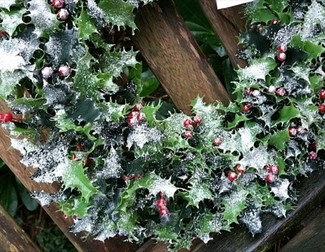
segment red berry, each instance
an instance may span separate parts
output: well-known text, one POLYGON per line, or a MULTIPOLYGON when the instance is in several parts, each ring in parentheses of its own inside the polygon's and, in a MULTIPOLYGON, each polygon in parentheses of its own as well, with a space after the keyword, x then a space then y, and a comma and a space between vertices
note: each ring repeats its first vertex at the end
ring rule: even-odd
POLYGON ((309 151, 309 158, 313 160, 316 160, 317 158, 317 153, 315 151, 311 151, 310 153, 309 151))
POLYGON ((202 118, 201 117, 196 115, 196 116, 193 117, 193 121, 196 126, 198 126, 201 122, 202 118))
POLYGON ((139 112, 137 116, 138 123, 139 122, 141 122, 145 120, 146 118, 145 114, 143 112, 139 112))
POLYGON ((286 59, 286 53, 282 52, 280 52, 279 54, 278 52, 277 58, 280 62, 284 62, 286 59))
POLYGON ((319 106, 319 113, 324 114, 325 114, 325 103, 321 104, 319 106))
POLYGON ((63 7, 65 3, 65 1, 63 0, 52 0, 52 6, 57 9, 59 9, 63 7))
POLYGON ((320 99, 324 100, 325 98, 325 89, 321 89, 319 93, 319 95, 320 99))
POLYGON ((297 134, 298 133, 296 128, 292 127, 289 127, 288 130, 290 138, 291 137, 295 137, 297 134))
POLYGON ((287 49, 287 45, 283 44, 280 44, 278 47, 278 51, 283 53, 287 51, 288 47, 287 49))
POLYGON ((317 149, 317 145, 316 142, 312 142, 311 144, 310 142, 309 149, 312 150, 316 150, 317 149))
POLYGON ((134 106, 132 110, 135 111, 140 111, 143 107, 144 106, 140 103, 139 103, 135 105, 134 106))
POLYGON ((286 89, 283 87, 279 87, 281 88, 276 89, 276 95, 282 97, 286 94, 286 89))
POLYGON ((246 102, 242 108, 242 112, 244 113, 248 113, 251 109, 252 105, 250 102, 246 102))
POLYGON ((268 170, 271 174, 275 175, 278 174, 279 168, 280 167, 276 164, 271 164, 270 166, 269 164, 268 170))
POLYGON ((231 182, 237 179, 238 176, 237 175, 235 172, 229 170, 227 176, 227 177, 231 182))
POLYGON ((63 8, 61 9, 57 12, 57 16, 60 20, 64 21, 68 19, 69 15, 69 13, 67 9, 63 8))
POLYGON ((52 77, 53 72, 54 72, 52 67, 44 67, 41 71, 42 76, 44 79, 48 79, 48 78, 52 77))
POLYGON ((164 216, 168 215, 169 212, 167 208, 163 208, 159 210, 159 212, 160 216, 164 216))
POLYGON ((186 131, 183 133, 183 137, 186 139, 191 139, 192 137, 192 133, 190 131, 186 131))
POLYGON ((187 129, 192 130, 193 128, 193 121, 190 119, 185 119, 183 122, 183 126, 187 129))
POLYGON ((134 125, 138 124, 138 118, 140 113, 136 111, 133 111, 128 114, 127 122, 129 126, 136 126, 134 125))
POLYGON ((220 146, 222 143, 222 139, 220 137, 216 137, 213 142, 213 145, 216 146, 220 146))
POLYGON ((245 166, 244 166, 240 164, 239 164, 235 167, 235 171, 238 173, 243 174, 246 170, 245 166))
POLYGON ((5 123, 14 121, 13 120, 13 115, 9 112, 7 113, 0 114, 0 123, 5 123))
POLYGON ((59 71, 60 76, 65 77, 69 76, 71 73, 71 68, 69 66, 65 65, 62 65, 60 66, 58 71, 59 71))
POLYGON ((275 25, 281 22, 280 21, 279 19, 273 19, 272 22, 273 25, 275 25))
POLYGON ((158 209, 160 210, 161 209, 166 208, 166 202, 164 198, 159 198, 161 199, 158 199, 156 204, 158 209))
POLYGON ((275 176, 271 173, 270 173, 265 177, 267 178, 265 178, 268 183, 273 183, 275 180, 275 176))

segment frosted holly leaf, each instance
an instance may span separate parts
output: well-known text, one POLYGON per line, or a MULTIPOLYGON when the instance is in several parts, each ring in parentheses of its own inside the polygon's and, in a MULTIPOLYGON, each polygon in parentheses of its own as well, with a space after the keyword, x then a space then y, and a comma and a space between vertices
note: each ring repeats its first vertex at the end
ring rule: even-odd
POLYGON ((120 162, 120 158, 116 150, 112 147, 111 148, 108 155, 105 159, 104 162, 103 167, 98 167, 98 169, 96 169, 95 176, 98 180, 104 180, 110 178, 119 178, 123 174, 123 170, 120 162))
POLYGON ((240 190, 242 191, 232 192, 229 196, 225 196, 222 201, 222 203, 224 206, 223 217, 229 224, 234 223, 238 223, 238 218, 242 212, 246 207, 246 198, 248 194, 248 192, 244 190, 240 190))
POLYGON ((316 27, 316 24, 320 25, 321 29, 324 30, 325 28, 325 11, 323 5, 322 5, 315 0, 313 0, 306 14, 305 14, 303 26, 301 33, 301 36, 302 40, 313 40, 315 36, 314 31, 316 27))
POLYGON ((149 127, 145 124, 141 124, 133 127, 127 139, 127 145, 126 145, 129 149, 133 146, 138 146, 141 150, 144 146, 144 145, 151 142, 156 143, 160 142, 162 138, 162 133, 158 130, 155 128, 151 128, 149 127))
POLYGON ((16 1, 18 0, 1 0, 0 3, 0 8, 9 10, 12 5, 16 4, 16 1))
POLYGON ((133 51, 133 49, 127 51, 123 49, 124 50, 118 51, 114 51, 107 53, 106 57, 104 62, 100 62, 103 64, 103 71, 108 72, 111 76, 116 77, 117 77, 122 73, 124 68, 127 67, 133 67, 137 64, 139 63, 136 59, 137 52, 133 51))
POLYGON ((257 148, 254 148, 249 152, 244 155, 242 159, 238 161, 238 163, 246 167, 252 167, 256 169, 261 172, 266 165, 274 162, 274 153, 263 146, 261 146, 257 148))
POLYGON ((103 113, 104 119, 105 117, 106 122, 119 121, 119 119, 124 118, 124 113, 126 110, 127 104, 120 104, 111 102, 107 102, 105 108, 105 113, 103 113))
POLYGON ((264 80, 271 70, 272 70, 276 67, 276 63, 274 59, 271 57, 266 57, 268 56, 261 58, 252 60, 248 66, 244 68, 237 71, 238 73, 238 77, 240 81, 239 84, 241 81, 248 80, 254 81, 259 80, 264 80))
POLYGON ((209 188, 209 186, 201 181, 196 180, 191 182, 191 186, 189 190, 188 191, 183 193, 184 196, 188 202, 187 207, 190 206, 195 206, 195 207, 199 208, 199 203, 204 200, 206 199, 211 200, 213 199, 213 195, 209 188))
POLYGON ((279 218, 284 217, 286 217, 286 211, 287 211, 284 206, 283 203, 279 202, 277 202, 272 206, 271 211, 275 216, 279 218))
POLYGON ((170 179, 165 179, 158 176, 154 173, 150 173, 149 177, 151 182, 150 183, 147 188, 148 188, 150 194, 155 195, 156 195, 161 192, 167 197, 165 198, 174 197, 175 192, 179 189, 179 188, 174 185, 171 181, 171 177, 170 179))
POLYGON ((290 197, 288 193, 288 191, 290 183, 288 179, 284 179, 277 182, 276 182, 275 186, 272 186, 271 188, 271 192, 273 192, 276 198, 277 197, 278 197, 284 201, 290 197))
POLYGON ((101 223, 99 226, 101 230, 96 230, 92 233, 95 233, 94 239, 97 240, 104 242, 107 239, 115 237, 117 234, 117 228, 115 223, 111 220, 107 218, 105 218, 101 223))
POLYGON ((89 16, 95 20, 96 20, 96 24, 101 27, 104 27, 105 23, 104 19, 105 17, 105 13, 102 9, 98 7, 97 2, 96 4, 95 0, 88 0, 87 3, 87 7, 88 11, 87 12, 89 16))
POLYGON ((63 64, 71 64, 79 60, 79 58, 83 56, 85 52, 83 48, 79 43, 78 38, 78 30, 74 28, 71 29, 61 30, 57 32, 50 36, 49 41, 45 44, 46 48, 46 54, 48 55, 51 62, 54 67, 57 67, 63 64))
POLYGON ((70 230, 73 233, 86 232, 91 233, 95 224, 91 218, 92 217, 87 216, 83 217, 74 219, 74 223, 70 230))
MULTIPOLYGON (((89 39, 90 35, 96 32, 96 24, 94 20, 90 17, 88 12, 87 12, 83 6, 82 5, 80 15, 76 20, 77 26, 79 30, 79 38, 84 39, 89 39)), ((92 1, 88 1, 88 5, 94 4, 94 2, 92 1)))
POLYGON ((260 213, 259 215, 260 210, 255 208, 249 208, 245 209, 240 220, 240 221, 244 223, 251 233, 254 238, 255 234, 263 232, 262 231, 262 223, 260 217, 260 213))
MULTIPOLYGON (((21 71, 17 71, 19 70, 12 72, 1 72, 0 75, 0 96, 2 99, 6 99, 8 95, 10 95, 14 89, 21 79, 23 79, 26 75, 21 71)), ((0 52, 0 56, 1 58, 1 54, 0 52)))
POLYGON ((221 145, 217 147, 223 150, 234 152, 234 151, 238 151, 244 153, 246 153, 250 151, 250 149, 254 146, 255 138, 254 140, 255 137, 251 129, 247 128, 240 128, 239 130, 234 132, 235 133, 228 132, 224 132, 220 137, 223 139, 221 145))
POLYGON ((51 32, 55 31, 59 23, 56 14, 52 13, 50 6, 47 1, 41 0, 31 0, 28 2, 29 8, 28 6, 29 15, 31 19, 31 23, 35 26, 35 30, 34 32, 38 37, 51 32))
POLYGON ((27 63, 21 54, 22 52, 21 44, 21 40, 17 39, 12 39, 8 40, 4 40, 0 41, 0 59, 1 57, 0 66, 0 71, 1 73, 8 72, 13 72, 16 70, 24 70, 27 63))
POLYGON ((58 197, 61 197, 61 192, 59 192, 55 194, 48 194, 50 193, 43 191, 39 191, 41 192, 33 192, 31 195, 31 197, 35 199, 39 202, 42 207, 47 206, 51 205, 50 204, 58 199, 58 197))
POLYGON ((197 236, 205 243, 206 243, 213 238, 210 237, 210 233, 220 233, 223 228, 222 219, 221 215, 219 214, 204 213, 199 219, 198 221, 199 227, 197 231, 197 236))
MULTIPOLYGON (((8 36, 12 36, 14 32, 19 24, 23 23, 22 17, 23 15, 26 11, 26 9, 22 8, 23 9, 12 10, 9 12, 8 13, 0 12, 0 19, 2 19, 2 22, 0 23, 0 27, 10 35, 8 36)), ((2 2, 1 0, 0 3, 2 2)))
POLYGON ((276 33, 276 35, 274 39, 273 39, 272 43, 274 47, 278 47, 280 45, 288 45, 291 41, 292 37, 297 34, 301 31, 301 26, 299 25, 287 25, 283 27, 276 33))
POLYGON ((133 31, 137 28, 134 22, 133 5, 131 3, 121 0, 100 0, 98 5, 104 12, 105 13, 104 18, 107 24, 111 24, 113 26, 117 25, 118 29, 123 29, 127 26, 131 28, 133 31))

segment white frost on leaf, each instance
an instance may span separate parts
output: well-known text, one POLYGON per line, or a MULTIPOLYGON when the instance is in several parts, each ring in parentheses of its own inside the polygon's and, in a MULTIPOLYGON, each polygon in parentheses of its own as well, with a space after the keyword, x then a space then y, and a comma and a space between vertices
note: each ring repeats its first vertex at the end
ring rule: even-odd
POLYGON ((14 72, 15 70, 24 69, 25 64, 26 66, 26 62, 24 59, 21 55, 21 48, 17 45, 19 45, 19 40, 17 39, 13 39, 11 40, 4 40, 0 42, 0 71, 1 73, 6 72, 14 72))
POLYGON ((107 157, 104 162, 103 168, 98 171, 97 170, 95 175, 97 179, 117 178, 121 177, 121 175, 123 172, 123 170, 120 163, 120 158, 116 150, 112 147, 111 147, 110 151, 107 157))
POLYGON ((319 24, 323 30, 325 27, 325 11, 323 6, 315 0, 313 0, 306 14, 305 13, 305 17, 302 30, 301 32, 301 36, 302 40, 309 40, 313 38, 314 36, 313 32, 316 25, 317 24, 319 24))
POLYGON ((155 128, 151 128, 144 124, 140 124, 140 125, 135 126, 129 135, 127 139, 127 147, 130 149, 133 145, 138 147, 142 149, 144 145, 150 142, 158 142, 161 140, 162 136, 161 132, 155 128))
POLYGON ((255 209, 247 209, 244 213, 242 217, 240 219, 247 227, 251 233, 253 237, 258 233, 261 233, 262 229, 262 224, 259 213, 259 210, 255 209))
POLYGON ((152 173, 151 176, 152 181, 151 182, 149 187, 148 188, 150 194, 155 195, 156 195, 161 192, 168 198, 171 197, 173 197, 175 193, 179 188, 175 186, 174 185, 171 181, 171 178, 167 180, 168 179, 164 179, 152 173))
POLYGON ((1 0, 0 3, 0 8, 1 8, 9 10, 10 8, 10 6, 14 5, 16 2, 16 0, 1 0))
POLYGON ((275 196, 281 198, 279 199, 285 200, 289 198, 288 190, 290 183, 288 179, 283 179, 278 185, 271 187, 271 192, 273 192, 275 196))
POLYGON ((241 160, 238 163, 246 167, 253 167, 259 171, 260 172, 262 172, 265 165, 272 163, 274 163, 274 153, 267 150, 267 148, 260 146, 262 147, 255 148, 251 151, 245 154, 241 160))
POLYGON ((268 74, 276 65, 273 58, 269 57, 265 57, 257 60, 252 61, 250 65, 248 67, 241 69, 238 70, 238 76, 240 80, 260 80, 258 79, 264 80, 268 74))

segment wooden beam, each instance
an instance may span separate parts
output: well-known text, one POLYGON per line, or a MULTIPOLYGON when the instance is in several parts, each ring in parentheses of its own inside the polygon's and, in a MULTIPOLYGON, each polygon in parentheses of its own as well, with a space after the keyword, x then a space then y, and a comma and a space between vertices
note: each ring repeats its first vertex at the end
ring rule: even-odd
POLYGON ((228 104, 229 97, 225 89, 196 42, 192 36, 184 21, 177 12, 173 3, 169 0, 165 0, 142 7, 136 17, 136 23, 139 29, 134 39, 134 42, 154 73, 165 89, 168 94, 175 104, 177 108, 185 113, 190 114, 190 102, 198 96, 204 96, 206 102, 211 103, 218 101, 228 104))
POLYGON ((24 231, 14 220, 5 210, 0 204, 0 251, 11 251, 15 252, 24 251, 31 251, 36 252, 41 251, 34 242, 32 242, 30 238, 24 231))
POLYGON ((216 4, 216 0, 199 0, 201 6, 206 16, 209 20, 213 29, 218 36, 225 48, 233 65, 235 68, 242 67, 246 67, 246 62, 236 57, 238 46, 238 38, 239 32, 245 31, 245 20, 243 17, 243 10, 241 6, 237 6, 230 8, 219 10, 217 10, 216 4))
MULTIPOLYGON (((66 218, 64 214, 60 210, 58 204, 52 204, 47 207, 43 207, 46 212, 62 231, 78 251, 104 251, 113 252, 117 251, 126 252, 135 250, 139 245, 123 242, 122 238, 107 239, 105 243, 91 239, 91 236, 86 239, 81 235, 83 234, 76 235, 70 232, 69 229, 73 222, 72 218, 66 218)), ((34 191, 38 192, 43 191, 53 193, 58 191, 60 187, 58 184, 38 184, 29 177, 36 171, 32 168, 26 167, 20 163, 21 155, 18 151, 11 148, 10 138, 7 131, 2 127, 0 127, 0 157, 7 165, 28 191, 32 192, 34 191)), ((3 113, 11 111, 4 101, 0 99, 0 112, 3 113)))

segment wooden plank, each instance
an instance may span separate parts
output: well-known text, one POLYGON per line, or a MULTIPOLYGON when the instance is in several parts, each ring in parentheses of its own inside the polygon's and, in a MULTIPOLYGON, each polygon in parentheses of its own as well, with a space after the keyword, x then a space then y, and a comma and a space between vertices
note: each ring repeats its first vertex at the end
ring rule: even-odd
POLYGON ((32 242, 28 235, 24 231, 14 220, 5 210, 0 204, 0 252, 6 252, 10 251, 14 252, 25 251, 31 251, 36 252, 41 251, 34 242, 32 242))
MULTIPOLYGON (((96 241, 90 238, 85 239, 82 234, 76 235, 68 231, 73 222, 72 218, 66 218, 64 214, 59 209, 58 204, 52 204, 49 206, 43 208, 76 248, 79 251, 103 251, 114 252, 116 251, 127 252, 135 250, 138 246, 130 243, 123 242, 122 238, 118 238, 110 239, 105 242, 96 241)), ((59 185, 54 183, 52 184, 39 184, 33 181, 30 177, 35 170, 29 167, 26 167, 20 163, 21 155, 19 152, 11 148, 10 139, 6 130, 2 127, 0 127, 0 157, 7 165, 15 175, 30 192, 37 191, 44 191, 52 193, 57 191, 59 189, 59 185)), ((2 113, 9 112, 10 110, 3 100, 0 100, 0 112, 2 113)))
POLYGON ((297 252, 316 251, 325 251, 325 210, 323 207, 322 211, 317 213, 317 214, 302 230, 281 249, 280 252, 288 252, 293 251, 297 252))
POLYGON ((245 30, 245 25, 246 21, 243 17, 243 10, 241 6, 237 6, 230 8, 219 10, 217 10, 216 4, 215 0, 199 0, 201 6, 205 14, 209 20, 215 32, 224 46, 234 67, 237 68, 238 66, 242 67, 246 67, 246 62, 236 57, 238 46, 238 36, 240 32, 245 30))
POLYGON ((190 114, 190 102, 198 96, 204 96, 206 102, 211 103, 216 101, 220 101, 226 104, 229 102, 229 97, 225 89, 192 36, 184 21, 177 12, 173 3, 169 0, 165 0, 141 8, 136 18, 136 23, 139 29, 134 39, 134 42, 158 79, 164 87, 166 91, 175 104, 177 108, 186 113, 190 114))

